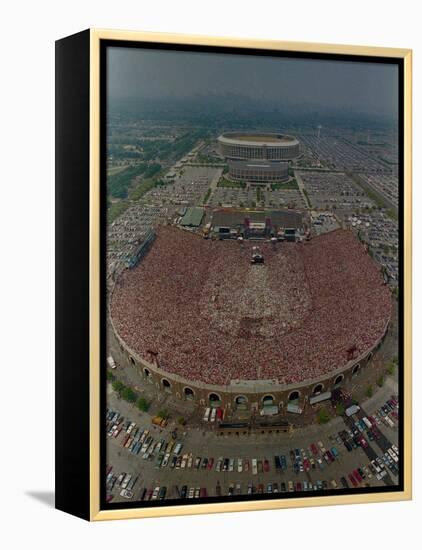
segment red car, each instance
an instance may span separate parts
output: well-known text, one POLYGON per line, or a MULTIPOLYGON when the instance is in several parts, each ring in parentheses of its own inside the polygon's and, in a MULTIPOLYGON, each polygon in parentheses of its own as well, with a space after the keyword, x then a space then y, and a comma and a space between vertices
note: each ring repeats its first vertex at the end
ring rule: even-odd
POLYGON ((212 469, 214 463, 214 459, 213 458, 209 458, 207 466, 207 469, 210 470, 212 469))
POLYGON ((269 462, 267 459, 264 459, 263 464, 263 468, 265 472, 269 472, 270 467, 269 462))
POLYGON ((310 469, 310 463, 308 459, 306 457, 303 461, 303 464, 305 471, 309 471, 310 469))
POLYGON ((353 474, 355 478, 356 478, 359 483, 363 482, 362 481, 362 478, 360 474, 356 468, 354 471, 353 469, 353 474))
POLYGON ((360 444, 362 448, 364 448, 368 447, 368 444, 365 438, 362 436, 360 439, 360 444))
POLYGON ((295 489, 297 492, 301 492, 302 490, 302 486, 301 482, 297 482, 296 485, 295 489))
POLYGON ((315 444, 313 442, 310 446, 310 448, 314 456, 317 456, 318 454, 318 450, 315 444))
POLYGON ((355 478, 351 472, 348 476, 350 480, 354 487, 357 487, 358 485, 358 484, 355 478))
POLYGON ((330 462, 334 462, 334 460, 335 460, 333 455, 330 450, 327 450, 326 453, 330 462))

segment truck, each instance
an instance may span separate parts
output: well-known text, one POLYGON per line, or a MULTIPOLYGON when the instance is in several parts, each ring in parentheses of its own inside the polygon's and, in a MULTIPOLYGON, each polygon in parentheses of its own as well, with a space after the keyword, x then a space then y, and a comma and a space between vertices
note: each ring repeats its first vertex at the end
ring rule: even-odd
POLYGON ((156 416, 151 419, 152 424, 156 425, 160 427, 164 427, 167 425, 167 421, 163 418, 159 416, 156 416))
POLYGON ((347 408, 345 411, 346 416, 349 417, 356 413, 360 411, 360 407, 359 406, 354 404, 347 408))

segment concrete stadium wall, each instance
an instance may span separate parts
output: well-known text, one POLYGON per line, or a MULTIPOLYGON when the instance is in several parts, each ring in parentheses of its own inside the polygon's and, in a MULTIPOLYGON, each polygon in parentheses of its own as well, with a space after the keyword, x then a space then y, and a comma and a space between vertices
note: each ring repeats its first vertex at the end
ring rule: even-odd
POLYGON ((334 370, 331 374, 297 384, 285 385, 258 382, 255 389, 252 383, 245 385, 241 383, 224 386, 213 385, 200 382, 187 380, 177 375, 164 371, 154 362, 141 357, 128 347, 115 330, 110 317, 110 336, 114 341, 113 349, 117 351, 118 356, 114 358, 119 366, 132 366, 138 369, 144 380, 150 383, 158 393, 163 392, 181 400, 189 400, 201 406, 205 407, 209 405, 212 394, 220 397, 222 407, 231 410, 236 409, 236 399, 240 396, 246 397, 246 410, 261 409, 266 396, 272 396, 275 405, 279 406, 280 410, 284 409, 295 391, 299 396, 299 404, 303 406, 316 393, 330 391, 347 383, 369 365, 373 355, 381 345, 387 333, 389 324, 387 323, 382 337, 369 349, 359 357, 349 362, 341 368, 334 370))

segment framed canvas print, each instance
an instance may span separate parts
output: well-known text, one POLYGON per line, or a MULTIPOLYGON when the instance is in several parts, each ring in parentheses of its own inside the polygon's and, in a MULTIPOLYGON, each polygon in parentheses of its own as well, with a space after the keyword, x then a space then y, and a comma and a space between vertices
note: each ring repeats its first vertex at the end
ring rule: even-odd
POLYGON ((402 49, 246 40, 116 31, 88 30, 56 42, 56 319, 56 508, 92 520, 401 500, 411 498, 411 51, 402 49))

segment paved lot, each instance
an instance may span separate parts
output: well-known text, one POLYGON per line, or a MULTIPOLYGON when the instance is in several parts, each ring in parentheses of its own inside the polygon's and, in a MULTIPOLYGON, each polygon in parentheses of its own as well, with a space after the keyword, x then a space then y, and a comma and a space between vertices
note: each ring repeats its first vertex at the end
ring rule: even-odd
MULTIPOLYGON (((107 463, 113 465, 113 471, 116 475, 123 472, 132 474, 139 479, 133 489, 136 500, 142 487, 152 488, 159 486, 167 486, 167 498, 177 498, 182 485, 190 487, 205 487, 209 496, 215 496, 215 490, 218 481, 222 490, 222 495, 226 495, 230 484, 240 484, 241 493, 246 494, 249 482, 256 487, 263 483, 265 493, 268 483, 292 482, 310 482, 314 485, 318 480, 327 482, 328 488, 332 488, 330 482, 334 479, 340 487, 340 478, 347 475, 356 468, 366 466, 370 460, 381 454, 381 448, 398 443, 397 430, 385 427, 379 428, 384 436, 380 444, 372 442, 366 450, 360 447, 348 453, 344 446, 334 441, 331 437, 346 428, 343 419, 338 417, 323 427, 315 425, 297 430, 291 434, 274 434, 239 436, 217 436, 216 432, 208 429, 187 429, 184 433, 179 426, 177 440, 183 444, 181 455, 192 453, 193 457, 213 457, 215 461, 212 470, 198 469, 156 468, 156 454, 149 460, 143 460, 140 455, 134 455, 120 445, 124 437, 123 432, 116 438, 108 437, 107 463), (307 472, 294 473, 289 451, 296 448, 305 450, 308 457, 312 456, 308 445, 322 441, 325 448, 329 449, 334 445, 340 453, 339 458, 329 465, 323 461, 324 466, 322 470, 318 467, 307 472), (255 458, 262 460, 269 459, 270 471, 253 475, 252 470, 238 472, 236 463, 234 471, 218 472, 214 469, 218 457, 250 459, 255 458), (287 470, 282 473, 274 468, 274 457, 283 453, 287 459, 287 470)), ((149 429, 156 443, 163 438, 168 442, 175 425, 170 425, 164 430, 151 426, 149 414, 140 413, 132 406, 120 400, 110 390, 109 395, 109 406, 137 424, 141 429, 149 429)), ((386 385, 377 395, 365 404, 368 413, 384 402, 391 393, 392 388, 386 385)), ((364 480, 362 486, 380 486, 397 483, 397 479, 390 473, 387 479, 379 481, 373 476, 364 480)), ((123 501, 116 486, 113 502, 123 501)))

